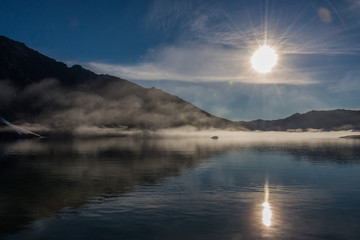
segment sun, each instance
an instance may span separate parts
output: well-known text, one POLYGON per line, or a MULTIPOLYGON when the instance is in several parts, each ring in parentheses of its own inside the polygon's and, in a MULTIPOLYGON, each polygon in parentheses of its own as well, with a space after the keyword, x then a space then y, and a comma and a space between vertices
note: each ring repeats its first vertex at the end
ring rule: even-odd
POLYGON ((277 55, 275 50, 267 45, 264 45, 255 51, 251 58, 251 64, 253 69, 258 72, 261 73, 266 74, 264 73, 269 73, 276 64, 277 63, 278 55, 277 55))

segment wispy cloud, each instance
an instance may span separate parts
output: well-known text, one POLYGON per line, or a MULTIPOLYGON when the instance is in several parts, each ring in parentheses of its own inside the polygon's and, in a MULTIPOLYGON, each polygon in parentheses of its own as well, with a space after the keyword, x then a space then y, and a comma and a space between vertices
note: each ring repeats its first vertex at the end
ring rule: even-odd
POLYGON ((133 65, 110 64, 96 63, 88 63, 88 67, 98 72, 106 72, 129 79, 146 80, 174 80, 197 81, 220 81, 235 80, 241 74, 241 52, 236 51, 217 46, 210 46, 190 43, 179 46, 166 46, 151 52, 145 57, 146 61, 133 65))
POLYGON ((92 62, 84 64, 87 67, 98 73, 105 73, 110 74, 131 80, 168 80, 191 81, 214 82, 227 82, 231 81, 238 82, 258 84, 313 84, 317 81, 312 79, 304 73, 297 73, 284 65, 280 65, 276 71, 266 76, 255 73, 250 66, 250 54, 242 50, 219 45, 202 44, 194 43, 186 43, 180 46, 166 46, 153 51, 149 52, 144 61, 133 65, 111 64, 92 62))
MULTIPOLYGON (((248 4, 235 13, 212 1, 205 3, 187 0, 183 1, 155 0, 150 8, 146 21, 150 26, 170 33, 174 31, 178 37, 176 41, 170 42, 154 48, 145 53, 139 62, 131 63, 118 63, 88 62, 83 65, 98 73, 106 73, 130 80, 168 80, 218 82, 232 81, 256 84, 289 84, 296 85, 313 84, 321 81, 312 74, 311 63, 308 69, 303 66, 295 65, 288 61, 293 55, 304 55, 304 62, 311 62, 309 55, 360 55, 360 44, 346 44, 354 41, 348 33, 351 29, 346 29, 321 22, 317 9, 311 16, 312 4, 305 4, 295 17, 289 13, 281 15, 277 12, 285 9, 273 10, 267 18, 262 10, 248 9, 257 5, 248 4), (265 76, 254 72, 251 68, 249 60, 253 51, 266 41, 266 43, 275 47, 279 54, 278 64, 272 73, 265 76), (283 15, 288 19, 288 24, 281 24, 283 15), (322 29, 326 27, 326 34, 315 34, 322 29)), ((321 69, 321 62, 316 65, 321 69)))

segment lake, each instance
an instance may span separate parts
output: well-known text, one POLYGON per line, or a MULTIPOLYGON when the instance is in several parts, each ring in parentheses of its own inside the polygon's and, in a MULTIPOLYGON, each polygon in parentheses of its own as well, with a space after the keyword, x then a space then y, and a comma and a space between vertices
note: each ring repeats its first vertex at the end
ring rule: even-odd
POLYGON ((360 239, 360 140, 333 137, 277 139, 276 137, 250 139, 244 138, 236 139, 219 136, 219 140, 214 140, 209 137, 172 137, 147 139, 134 137, 85 139, 65 139, 61 140, 39 139, 0 142, 0 238, 9 239, 232 239, 360 239))

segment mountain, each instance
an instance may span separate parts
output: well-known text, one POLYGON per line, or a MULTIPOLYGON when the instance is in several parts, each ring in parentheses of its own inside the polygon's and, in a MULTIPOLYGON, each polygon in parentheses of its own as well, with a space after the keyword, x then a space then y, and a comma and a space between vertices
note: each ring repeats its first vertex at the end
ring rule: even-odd
POLYGON ((41 128, 51 131, 72 131, 77 129, 94 128, 149 129, 169 128, 189 125, 200 129, 211 128, 246 130, 243 124, 234 122, 214 116, 179 98, 155 88, 147 89, 123 79, 107 75, 99 75, 83 68, 79 64, 68 68, 66 64, 57 61, 29 48, 24 44, 0 35, 0 115, 13 123, 37 125, 41 128))
POLYGON ((83 69, 80 65, 75 65, 69 68, 68 68, 66 64, 57 61, 41 54, 36 51, 29 48, 24 44, 19 42, 14 41, 4 36, 0 36, 0 79, 10 79, 15 86, 20 87, 24 87, 29 84, 49 77, 57 79, 63 83, 68 84, 75 84, 85 80, 97 78, 96 74, 88 70, 83 69))
POLYGON ((28 47, 24 44, 0 35, 0 116, 15 124, 20 124, 30 131, 71 132, 89 129, 117 129, 130 130, 134 129, 149 130, 186 126, 192 126, 199 129, 216 128, 220 129, 278 131, 299 130, 305 131, 313 129, 330 130, 360 130, 360 111, 343 110, 321 111, 312 111, 302 114, 297 113, 284 119, 274 120, 258 120, 247 122, 234 122, 214 116, 177 97, 155 88, 145 88, 123 79, 108 75, 100 75, 85 69, 78 65, 68 67, 65 63, 59 62, 28 47))
POLYGON ((360 111, 356 111, 340 109, 335 110, 325 111, 312 111, 302 114, 297 113, 290 116, 284 119, 274 120, 258 120, 247 122, 241 122, 250 129, 254 130, 271 131, 303 130, 304 131, 314 129, 320 129, 325 131, 348 130, 360 130, 360 111))

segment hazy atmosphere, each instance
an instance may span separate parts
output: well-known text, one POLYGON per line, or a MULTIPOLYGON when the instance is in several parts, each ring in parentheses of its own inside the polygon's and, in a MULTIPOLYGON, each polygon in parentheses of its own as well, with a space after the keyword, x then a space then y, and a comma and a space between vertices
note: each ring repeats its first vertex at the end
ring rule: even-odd
POLYGON ((48 56, 64 62, 71 66, 76 63, 96 72, 109 74, 134 81, 145 87, 156 87, 178 96, 215 115, 233 120, 276 119, 285 117, 297 112, 303 113, 314 109, 325 110, 338 108, 358 109, 360 82, 359 76, 360 62, 360 4, 358 0, 316 1, 170 1, 166 0, 148 1, 107 1, 105 5, 99 1, 38 1, 34 2, 14 0, 15 1, 1 1, 0 16, 0 25, 1 33, 8 37, 22 42, 48 56), (278 55, 277 64, 269 74, 259 74, 251 68, 250 59, 253 52, 265 42, 276 50, 278 55))

